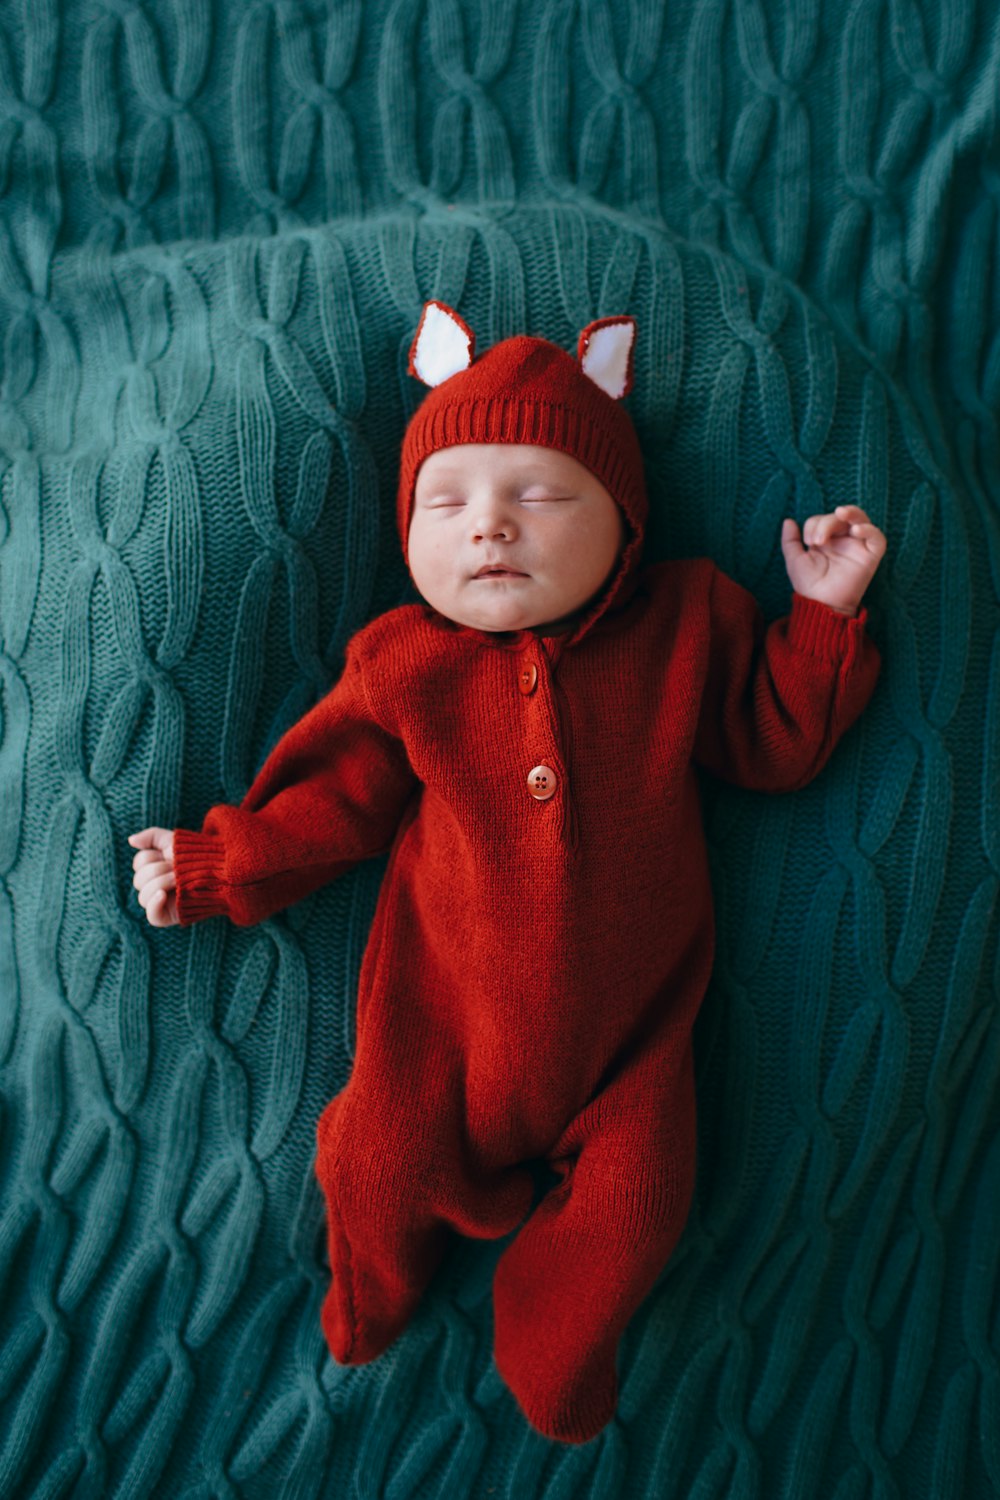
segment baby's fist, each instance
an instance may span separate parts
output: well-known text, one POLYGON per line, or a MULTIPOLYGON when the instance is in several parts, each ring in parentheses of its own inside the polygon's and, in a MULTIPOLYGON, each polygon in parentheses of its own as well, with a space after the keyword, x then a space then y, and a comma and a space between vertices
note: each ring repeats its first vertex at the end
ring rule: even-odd
POLYGON ((795 593, 824 603, 846 615, 855 615, 864 593, 886 550, 887 538, 859 506, 841 504, 832 513, 808 517, 800 533, 796 522, 789 518, 783 522, 781 541, 787 571, 795 593))
POLYGON ((179 922, 173 856, 173 830, 151 827, 130 836, 127 842, 138 850, 133 859, 133 885, 138 893, 138 899, 151 925, 159 927, 174 925, 179 922))

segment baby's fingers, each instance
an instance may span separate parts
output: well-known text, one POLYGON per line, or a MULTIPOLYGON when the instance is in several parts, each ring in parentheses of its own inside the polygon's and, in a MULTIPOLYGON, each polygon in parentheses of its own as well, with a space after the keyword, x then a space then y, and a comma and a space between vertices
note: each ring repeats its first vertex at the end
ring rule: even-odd
POLYGON ((133 856, 132 864, 134 869, 138 870, 149 864, 157 862, 166 862, 168 857, 160 849, 142 849, 133 856))
POLYGON ((790 517, 783 520, 780 538, 780 543, 787 559, 805 554, 801 531, 795 519, 790 517))
POLYGON ((140 904, 147 909, 152 900, 160 891, 168 892, 176 889, 176 879, 172 868, 164 867, 163 871, 155 875, 149 874, 144 879, 134 878, 133 884, 137 891, 140 904))
POLYGON ((173 861, 164 860, 156 854, 150 852, 137 855, 133 862, 134 874, 132 883, 135 889, 140 890, 156 878, 167 875, 173 876, 173 861))
POLYGON ((877 526, 871 523, 856 523, 851 525, 850 536, 862 540, 868 551, 880 557, 886 550, 886 538, 877 526))
POLYGON ((168 855, 172 853, 173 829, 152 826, 128 836, 128 843, 134 848, 139 850, 154 849, 162 851, 168 855))
POLYGON ((145 908, 148 922, 152 925, 158 927, 165 927, 177 924, 178 920, 176 905, 176 898, 165 889, 160 889, 154 892, 145 908))
POLYGON ((802 540, 808 547, 819 547, 836 537, 848 534, 849 524, 846 519, 836 512, 810 516, 802 528, 802 540))

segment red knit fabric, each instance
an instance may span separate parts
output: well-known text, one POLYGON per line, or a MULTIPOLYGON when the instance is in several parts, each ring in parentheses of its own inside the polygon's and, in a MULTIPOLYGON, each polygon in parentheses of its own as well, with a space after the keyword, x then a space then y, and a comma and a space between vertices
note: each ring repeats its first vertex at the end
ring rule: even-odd
POLYGON ((618 607, 601 609, 572 635, 543 639, 531 631, 492 635, 450 623, 421 603, 389 611, 351 639, 341 680, 274 748, 241 805, 212 807, 200 832, 176 830, 173 846, 181 922, 223 914, 239 925, 258 922, 371 855, 392 849, 357 987, 357 1047, 352 1076, 319 1121, 317 1171, 328 1205, 332 1281, 322 1320, 335 1359, 358 1364, 377 1356, 404 1328, 453 1231, 485 1239, 509 1234, 528 1216, 535 1184, 525 1162, 545 1157, 561 1175, 501 1256, 494 1281, 495 1362, 530 1422, 550 1437, 581 1442, 597 1433, 616 1409, 616 1352, 622 1332, 668 1260, 687 1217, 696 1161, 690 1033, 714 957, 712 903, 694 763, 750 788, 791 791, 814 777, 870 697, 880 664, 864 622, 795 595, 789 616, 766 628, 753 597, 706 559, 659 563, 630 578, 635 552, 612 585, 618 607), (554 776, 555 793, 543 802, 529 793, 528 774, 541 764, 554 776))

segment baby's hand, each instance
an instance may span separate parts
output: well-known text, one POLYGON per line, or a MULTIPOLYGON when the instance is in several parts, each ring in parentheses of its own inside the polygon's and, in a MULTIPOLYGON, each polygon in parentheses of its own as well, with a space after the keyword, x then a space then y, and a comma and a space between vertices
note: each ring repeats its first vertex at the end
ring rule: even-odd
POLYGON ((787 572, 796 593, 824 603, 846 615, 855 615, 864 593, 886 550, 887 539, 859 506, 841 505, 832 513, 810 517, 805 523, 800 537, 798 524, 792 519, 786 519, 782 525, 781 541, 787 572))
POLYGON ((151 826, 129 837, 128 842, 139 851, 133 858, 133 886, 137 889, 139 902, 144 909, 151 925, 161 927, 178 924, 179 920, 175 890, 176 886, 173 859, 173 831, 151 826))

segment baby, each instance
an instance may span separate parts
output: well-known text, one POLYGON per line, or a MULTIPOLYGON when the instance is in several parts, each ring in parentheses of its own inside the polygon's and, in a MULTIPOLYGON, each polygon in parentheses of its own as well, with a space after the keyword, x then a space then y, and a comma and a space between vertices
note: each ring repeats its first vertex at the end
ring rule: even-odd
POLYGON ((397 607, 354 634, 338 684, 276 744, 240 806, 213 806, 199 831, 148 828, 130 838, 139 901, 154 927, 224 915, 239 926, 258 922, 374 854, 391 851, 359 977, 354 1071, 319 1119, 316 1171, 326 1199, 332 1280, 322 1318, 332 1356, 349 1365, 373 1360, 404 1330, 454 1231, 482 1239, 517 1233, 498 1261, 494 1281, 494 1360, 531 1425, 553 1439, 581 1443, 598 1434, 617 1408, 616 1352, 623 1330, 665 1266, 686 1221, 696 1164, 691 1028, 713 966, 713 914, 695 764, 750 789, 795 790, 815 776, 871 696, 880 664, 858 605, 886 547, 885 538, 857 505, 782 526, 781 543, 793 593, 789 615, 766 628, 753 597, 706 558, 639 566, 648 507, 637 435, 621 401, 632 386, 633 319, 601 318, 581 333, 576 358, 541 338, 511 337, 476 359, 473 333, 449 307, 426 303, 408 368, 432 388, 408 424, 402 450, 397 519, 405 558, 423 602, 397 607), (535 1164, 545 1161, 557 1179, 535 1208, 535 1164))

